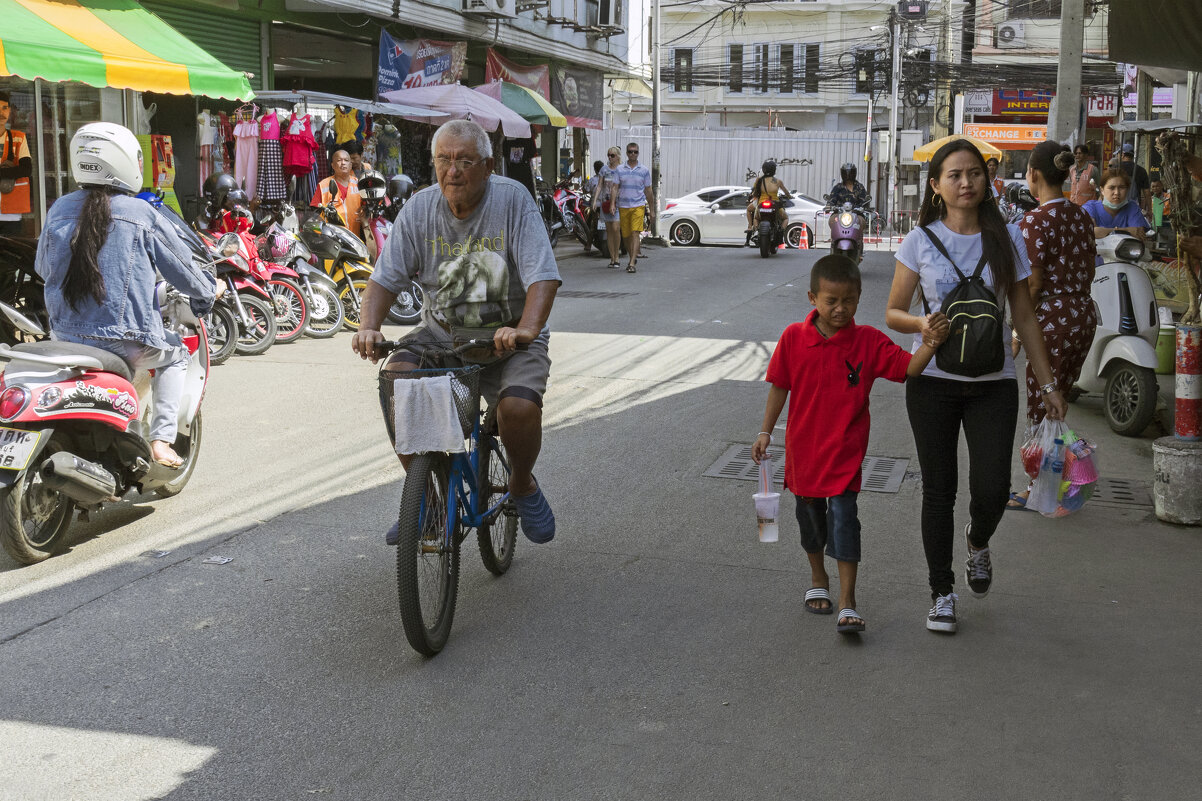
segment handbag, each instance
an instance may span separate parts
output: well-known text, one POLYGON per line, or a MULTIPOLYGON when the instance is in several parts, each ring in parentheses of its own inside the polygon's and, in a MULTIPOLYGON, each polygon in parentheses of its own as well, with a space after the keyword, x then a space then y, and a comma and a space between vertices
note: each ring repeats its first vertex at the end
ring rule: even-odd
MULTIPOLYGON (((6 130, 7 144, 5 151, 5 159, 0 164, 7 166, 12 162, 11 166, 16 166, 14 161, 9 158, 13 152, 13 139, 11 130, 6 130)), ((16 178, 0 178, 0 194, 7 194, 14 191, 16 182, 16 178)))

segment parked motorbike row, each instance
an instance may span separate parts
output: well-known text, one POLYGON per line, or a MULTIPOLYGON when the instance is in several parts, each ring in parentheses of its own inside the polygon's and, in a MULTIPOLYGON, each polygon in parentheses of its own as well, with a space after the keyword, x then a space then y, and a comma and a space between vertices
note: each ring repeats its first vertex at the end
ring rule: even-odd
MULTIPOLYGON (((345 328, 356 331, 360 322, 361 298, 373 269, 366 244, 347 228, 333 202, 318 208, 301 224, 292 207, 286 204, 252 213, 238 190, 222 208, 205 207, 192 227, 162 202, 162 196, 147 191, 138 196, 157 207, 182 239, 198 250, 226 290, 206 318, 211 364, 221 364, 234 354, 259 355, 275 344, 287 344, 302 337, 329 338, 345 328), (229 235, 237 250, 224 257, 217 257, 217 240, 229 235)), ((36 241, 0 237, 0 299, 49 332, 41 280, 33 270, 36 241)), ((378 172, 371 171, 358 181, 365 214, 365 231, 374 238, 377 253, 383 249, 400 208, 411 193, 414 184, 405 176, 397 176, 387 184, 378 172)), ((425 296, 415 281, 397 297, 387 316, 395 324, 414 324, 419 319, 425 296)), ((7 319, 0 319, 0 342, 11 344, 47 336, 21 331, 7 319)))

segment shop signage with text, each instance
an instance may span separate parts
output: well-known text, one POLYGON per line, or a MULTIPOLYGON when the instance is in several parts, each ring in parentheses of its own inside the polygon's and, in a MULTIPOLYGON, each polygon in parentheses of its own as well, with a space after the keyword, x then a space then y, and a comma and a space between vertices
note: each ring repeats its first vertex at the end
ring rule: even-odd
POLYGON ((1040 125, 1014 125, 965 123, 964 128, 964 134, 998 146, 1004 149, 1030 149, 1047 139, 1046 126, 1040 125))
POLYGON ((994 96, 993 111, 994 115, 1019 116, 1027 115, 1034 116, 1046 116, 1049 111, 1054 92, 1047 90, 998 90, 994 96))
POLYGON ((1100 96, 1091 96, 1088 100, 1088 116, 1091 118, 1099 118, 1112 119, 1118 114, 1119 108, 1118 97, 1115 95, 1102 95, 1100 96))
POLYGON ((379 58, 377 77, 377 93, 441 84, 456 83, 462 72, 466 58, 467 42, 446 42, 422 39, 416 40, 395 40, 386 32, 382 30, 380 35, 379 58))

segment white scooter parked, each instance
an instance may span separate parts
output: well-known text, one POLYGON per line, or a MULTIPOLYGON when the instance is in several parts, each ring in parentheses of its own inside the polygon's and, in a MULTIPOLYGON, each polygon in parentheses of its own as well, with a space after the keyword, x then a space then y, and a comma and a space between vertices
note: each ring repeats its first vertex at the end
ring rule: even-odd
POLYGON ((1156 377, 1157 357, 1155 347, 1160 327, 1153 285, 1149 276, 1137 263, 1147 259, 1145 245, 1130 235, 1113 233, 1097 241, 1097 252, 1105 261, 1096 271, 1091 292, 1098 314, 1098 323, 1094 338, 1077 383, 1078 388, 1091 392, 1102 392, 1106 420, 1111 429, 1120 435, 1137 436, 1148 426, 1154 416, 1159 388, 1156 377))

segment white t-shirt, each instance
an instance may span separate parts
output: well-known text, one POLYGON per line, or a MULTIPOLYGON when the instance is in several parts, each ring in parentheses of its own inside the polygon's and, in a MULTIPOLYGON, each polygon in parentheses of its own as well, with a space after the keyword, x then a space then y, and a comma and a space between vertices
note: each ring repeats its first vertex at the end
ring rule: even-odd
MULTIPOLYGON (((919 274, 920 288, 933 312, 939 309, 946 294, 958 283, 959 279, 954 269, 920 229, 915 228, 905 238, 896 254, 897 261, 919 274)), ((981 234, 963 235, 952 232, 942 221, 936 221, 928 227, 940 240, 963 274, 972 275, 982 255, 981 234)), ((976 378, 946 373, 938 369, 933 358, 922 375, 962 381, 987 381, 1017 377, 1006 331, 1002 330, 1005 362, 1001 371, 980 376, 976 378)), ((1016 282, 1031 276, 1030 263, 1020 228, 1016 225, 1007 225, 1015 251, 1016 282)), ((996 294, 997 290, 989 264, 981 272, 985 282, 996 294)), ((917 292, 910 311, 917 315, 926 314, 917 292)), ((921 333, 915 333, 911 352, 916 351, 921 344, 921 333)), ((999 296, 998 301, 1004 307, 1008 298, 999 296)))

